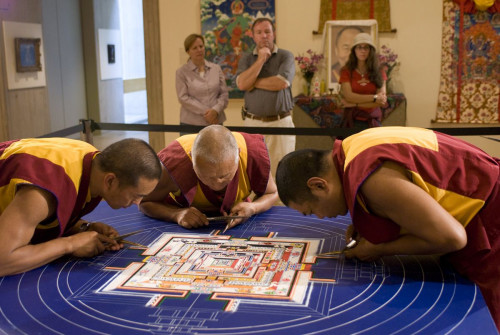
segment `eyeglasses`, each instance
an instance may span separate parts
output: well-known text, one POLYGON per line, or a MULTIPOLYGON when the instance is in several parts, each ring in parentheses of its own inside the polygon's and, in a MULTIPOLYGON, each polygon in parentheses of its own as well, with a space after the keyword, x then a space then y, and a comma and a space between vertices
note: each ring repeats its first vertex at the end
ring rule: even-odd
POLYGON ((358 50, 370 50, 370 45, 366 45, 368 44, 364 45, 357 45, 356 48, 358 50))

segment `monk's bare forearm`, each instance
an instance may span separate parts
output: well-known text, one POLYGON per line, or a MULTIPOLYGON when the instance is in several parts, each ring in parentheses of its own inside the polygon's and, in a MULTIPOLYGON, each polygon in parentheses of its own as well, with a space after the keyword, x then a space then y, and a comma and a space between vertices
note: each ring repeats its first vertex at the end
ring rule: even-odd
POLYGON ((5 251, 2 255, 0 265, 0 276, 16 274, 28 271, 39 267, 72 252, 72 246, 69 238, 65 237, 49 241, 44 243, 32 245, 26 245, 9 252, 5 251))
POLYGON ((252 202, 254 206, 255 212, 255 214, 261 213, 268 210, 278 202, 279 198, 278 193, 272 193, 270 194, 265 194, 262 196, 257 198, 252 202))

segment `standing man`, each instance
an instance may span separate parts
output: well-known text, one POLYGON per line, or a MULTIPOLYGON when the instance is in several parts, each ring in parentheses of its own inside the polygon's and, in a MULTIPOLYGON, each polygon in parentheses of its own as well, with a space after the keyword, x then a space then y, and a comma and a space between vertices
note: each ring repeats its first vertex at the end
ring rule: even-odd
POLYGON ((123 246, 112 238, 119 235, 115 229, 101 222, 87 223, 80 218, 94 209, 103 198, 114 210, 136 204, 156 187, 161 175, 161 165, 154 151, 146 142, 136 139, 126 139, 112 144, 101 152, 87 142, 63 138, 48 138, 46 139, 22 139, 0 143, 0 276, 10 275, 24 272, 44 265, 64 255, 71 255, 77 257, 93 257, 107 250, 118 250, 123 246))
MULTIPOLYGON (((294 127, 291 114, 293 102, 291 86, 295 73, 294 55, 285 49, 280 49, 274 44, 275 34, 275 28, 271 20, 267 18, 259 18, 252 24, 252 36, 256 46, 252 53, 243 54, 239 62, 236 83, 240 90, 245 91, 244 98, 244 106, 242 112, 245 126, 254 127, 294 127)), ((275 171, 279 160, 286 154, 295 150, 295 135, 265 135, 265 141, 270 154, 272 171, 275 171)))

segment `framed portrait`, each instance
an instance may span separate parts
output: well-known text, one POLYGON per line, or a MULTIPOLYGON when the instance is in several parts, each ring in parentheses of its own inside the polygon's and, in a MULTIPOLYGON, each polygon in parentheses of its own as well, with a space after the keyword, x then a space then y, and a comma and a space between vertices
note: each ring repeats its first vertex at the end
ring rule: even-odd
POLYGON ((375 44, 378 45, 378 36, 377 21, 372 19, 368 20, 335 20, 325 22, 324 35, 326 32, 326 46, 325 44, 327 59, 327 71, 328 89, 339 90, 338 84, 340 73, 340 69, 344 66, 348 59, 354 38, 357 34, 363 32, 371 35, 375 44))
POLYGON ((266 17, 275 22, 275 0, 240 0, 224 1, 200 0, 201 14, 201 33, 204 37, 205 43, 206 58, 210 61, 220 65, 225 76, 229 92, 229 99, 241 99, 244 93, 237 88, 236 83, 236 74, 239 60, 243 53, 253 50, 254 44, 251 34, 251 26, 254 20, 259 17, 266 17))
POLYGON ((16 68, 16 72, 33 72, 42 71, 40 47, 41 42, 41 38, 14 38, 15 46, 16 68))

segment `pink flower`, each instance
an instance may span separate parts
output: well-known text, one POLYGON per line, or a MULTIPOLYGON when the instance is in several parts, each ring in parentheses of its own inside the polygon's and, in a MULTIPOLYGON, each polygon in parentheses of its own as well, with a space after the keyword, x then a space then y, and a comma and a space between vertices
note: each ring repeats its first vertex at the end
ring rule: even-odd
POLYGON ((303 75, 308 77, 312 77, 317 70, 318 72, 318 66, 321 61, 324 57, 322 54, 317 54, 313 51, 311 49, 307 50, 307 54, 309 54, 309 57, 300 55, 295 57, 295 61, 296 60, 303 75))
POLYGON ((389 82, 390 78, 390 75, 392 71, 395 67, 399 65, 399 62, 397 61, 398 55, 393 52, 390 48, 383 44, 378 55, 378 60, 381 66, 384 70, 386 73, 389 82))

